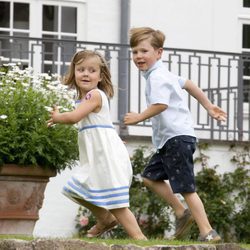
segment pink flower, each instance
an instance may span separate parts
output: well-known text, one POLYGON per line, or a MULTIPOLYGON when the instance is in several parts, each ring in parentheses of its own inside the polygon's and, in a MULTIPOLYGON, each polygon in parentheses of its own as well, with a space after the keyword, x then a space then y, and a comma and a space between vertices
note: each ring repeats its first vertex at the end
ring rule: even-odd
POLYGON ((146 215, 141 215, 139 219, 139 225, 141 225, 142 226, 147 224, 148 222, 148 216, 146 215))
POLYGON ((82 216, 81 216, 79 220, 80 225, 83 226, 83 227, 88 225, 89 221, 88 217, 82 216))

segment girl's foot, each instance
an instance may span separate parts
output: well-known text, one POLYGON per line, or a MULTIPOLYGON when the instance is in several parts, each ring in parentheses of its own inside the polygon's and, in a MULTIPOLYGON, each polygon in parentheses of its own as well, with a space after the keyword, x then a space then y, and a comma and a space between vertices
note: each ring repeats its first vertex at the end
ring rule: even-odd
POLYGON ((148 240, 146 236, 143 235, 139 237, 133 237, 134 240, 143 240, 147 241, 148 240))
POLYGON ((99 225, 98 224, 98 223, 92 227, 92 228, 87 231, 87 233, 86 237, 91 238, 97 237, 102 235, 102 234, 111 230, 117 226, 118 224, 117 220, 115 220, 105 226, 99 225))

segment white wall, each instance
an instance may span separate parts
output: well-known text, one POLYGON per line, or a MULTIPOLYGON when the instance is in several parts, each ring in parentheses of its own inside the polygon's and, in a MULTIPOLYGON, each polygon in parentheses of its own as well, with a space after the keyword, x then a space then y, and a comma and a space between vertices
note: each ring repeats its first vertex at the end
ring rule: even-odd
POLYGON ((87 16, 87 24, 84 28, 86 29, 86 37, 87 41, 102 42, 115 43, 119 43, 120 35, 119 31, 120 29, 120 1, 116 0, 86 0, 87 8, 86 12, 87 16))
POLYGON ((222 0, 218 1, 214 0, 167 0, 169 1, 161 0, 148 1, 140 0, 131 0, 131 27, 142 26, 149 26, 163 31, 166 36, 166 47, 193 49, 211 50, 220 51, 235 52, 240 51, 242 45, 238 43, 237 35, 238 33, 238 16, 241 10, 241 1, 237 0, 222 0))
POLYGON ((76 166, 71 170, 67 169, 60 174, 55 177, 51 178, 49 182, 46 187, 44 200, 43 205, 39 212, 39 219, 36 224, 33 232, 34 236, 47 237, 62 237, 71 236, 75 234, 75 217, 77 213, 78 209, 78 205, 67 198, 61 193, 63 187, 66 183, 70 176, 76 171, 77 171, 78 167, 76 166))

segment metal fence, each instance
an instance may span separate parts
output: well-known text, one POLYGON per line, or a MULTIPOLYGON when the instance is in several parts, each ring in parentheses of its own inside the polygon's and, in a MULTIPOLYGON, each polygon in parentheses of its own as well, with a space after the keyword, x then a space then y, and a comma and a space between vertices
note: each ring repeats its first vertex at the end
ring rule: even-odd
MULTIPOLYGON (((246 54, 228 53, 211 51, 191 50, 171 48, 164 48, 163 61, 168 69, 172 72, 192 80, 198 84, 208 96, 212 102, 222 107, 228 114, 228 118, 226 123, 218 122, 212 119, 208 115, 202 106, 198 104, 196 100, 186 94, 187 101, 194 119, 194 124, 197 136, 201 139, 232 141, 250 141, 250 110, 249 106, 250 92, 249 84, 250 80, 247 75, 250 75, 250 56, 246 54)), ((121 135, 151 136, 150 121, 146 121, 134 126, 125 127, 122 121, 124 114, 129 111, 141 112, 146 106, 144 94, 145 82, 132 62, 130 50, 128 45, 80 41, 48 39, 0 35, 0 63, 20 63, 24 67, 29 66, 33 67, 35 72, 57 73, 62 75, 67 71, 69 63, 73 54, 77 51, 87 49, 96 50, 104 55, 109 64, 115 89, 115 96, 111 102, 111 114, 114 123, 119 126, 121 135)))

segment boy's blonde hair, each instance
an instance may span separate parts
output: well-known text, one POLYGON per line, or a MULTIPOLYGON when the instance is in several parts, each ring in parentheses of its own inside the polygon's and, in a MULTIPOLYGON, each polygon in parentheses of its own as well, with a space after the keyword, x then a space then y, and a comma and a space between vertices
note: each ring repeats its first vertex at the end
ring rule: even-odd
POLYGON ((154 47, 155 49, 162 48, 163 48, 165 39, 165 35, 161 31, 152 29, 153 28, 147 27, 137 27, 139 28, 134 28, 130 29, 130 44, 131 48, 135 47, 142 41, 148 39, 150 39, 150 42, 153 48, 154 47))
POLYGON ((102 80, 98 83, 97 87, 103 91, 104 91, 106 95, 110 98, 113 97, 114 93, 113 87, 111 79, 111 75, 106 61, 102 55, 96 51, 86 50, 76 52, 72 58, 68 73, 66 75, 64 79, 64 83, 72 88, 75 88, 77 91, 77 98, 80 99, 83 97, 79 87, 77 85, 75 79, 75 65, 79 64, 80 63, 89 58, 93 57, 97 58, 98 62, 99 62, 101 78, 102 80))

